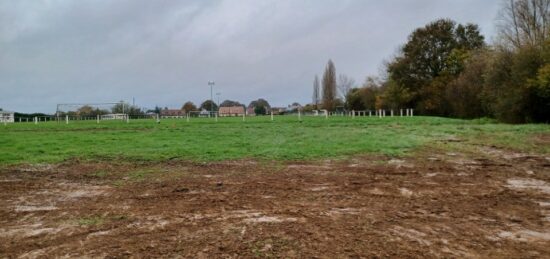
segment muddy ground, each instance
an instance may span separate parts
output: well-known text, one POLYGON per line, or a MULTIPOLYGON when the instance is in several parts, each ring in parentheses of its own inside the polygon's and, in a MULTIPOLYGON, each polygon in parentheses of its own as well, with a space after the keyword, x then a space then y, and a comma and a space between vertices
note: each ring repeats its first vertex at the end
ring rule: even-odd
POLYGON ((410 257, 550 257, 550 157, 511 152, 491 147, 479 147, 479 153, 461 153, 427 150, 412 157, 399 158, 380 156, 357 157, 343 161, 287 162, 231 161, 211 163, 189 163, 178 161, 155 163, 100 162, 70 161, 54 165, 23 165, 0 168, 0 257, 139 257, 225 258, 230 257, 302 257, 312 258, 410 257))

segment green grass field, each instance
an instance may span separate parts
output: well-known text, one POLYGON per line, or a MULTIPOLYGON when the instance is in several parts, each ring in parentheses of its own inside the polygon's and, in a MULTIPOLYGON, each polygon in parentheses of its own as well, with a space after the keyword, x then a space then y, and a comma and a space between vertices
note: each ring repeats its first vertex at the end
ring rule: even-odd
POLYGON ((327 120, 319 117, 303 117, 301 123, 296 116, 277 116, 273 122, 269 117, 248 117, 244 123, 241 118, 220 118, 217 123, 211 118, 193 118, 189 123, 184 119, 167 119, 158 124, 152 119, 134 120, 129 123, 118 121, 102 121, 99 125, 94 121, 72 121, 69 125, 50 122, 0 125, 0 164, 37 163, 52 163, 74 158, 89 160, 110 160, 114 159, 158 161, 170 159, 201 161, 240 159, 275 160, 305 160, 329 158, 342 158, 363 154, 410 155, 423 148, 452 148, 457 139, 462 143, 490 145, 526 152, 550 153, 550 148, 547 141, 550 131, 550 126, 542 124, 515 125, 499 124, 489 120, 463 120, 432 117, 388 117, 384 118, 368 117, 332 117, 327 120))

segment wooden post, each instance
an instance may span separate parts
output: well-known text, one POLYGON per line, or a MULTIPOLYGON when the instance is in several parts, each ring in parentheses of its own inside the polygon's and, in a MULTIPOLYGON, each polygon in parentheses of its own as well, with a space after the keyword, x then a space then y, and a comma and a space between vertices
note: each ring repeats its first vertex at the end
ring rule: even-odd
POLYGON ((413 109, 411 108, 410 116, 413 117, 413 109))

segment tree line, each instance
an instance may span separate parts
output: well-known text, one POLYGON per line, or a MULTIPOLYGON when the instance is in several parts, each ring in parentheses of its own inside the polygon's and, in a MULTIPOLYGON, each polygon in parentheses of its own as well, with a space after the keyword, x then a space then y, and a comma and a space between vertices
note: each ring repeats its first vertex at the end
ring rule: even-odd
POLYGON ((219 104, 214 103, 210 100, 206 100, 197 107, 193 102, 189 101, 185 103, 180 109, 186 113, 190 112, 194 112, 203 110, 210 111, 212 108, 214 111, 218 111, 220 107, 231 107, 240 106, 244 108, 242 109, 252 108, 256 115, 264 115, 271 111, 271 106, 268 101, 260 97, 259 99, 251 101, 248 106, 245 105, 237 101, 229 100, 225 100, 219 104))
POLYGON ((492 117, 504 122, 517 123, 550 122, 550 19, 550 0, 506 0, 499 14, 498 34, 494 44, 488 45, 476 24, 459 24, 449 19, 439 19, 413 31, 406 42, 389 62, 385 63, 385 75, 378 77, 368 77, 360 87, 355 86, 355 82, 345 75, 336 76, 334 63, 329 59, 321 81, 316 75, 313 82, 313 99, 312 106, 333 111, 340 107, 351 110, 415 108, 417 114, 466 118, 492 117))

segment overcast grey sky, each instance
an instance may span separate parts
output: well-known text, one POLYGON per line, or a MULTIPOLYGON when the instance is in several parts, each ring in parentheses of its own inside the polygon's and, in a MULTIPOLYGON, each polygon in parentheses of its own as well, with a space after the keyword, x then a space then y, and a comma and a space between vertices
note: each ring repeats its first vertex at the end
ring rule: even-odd
POLYGON ((47 0, 0 0, 0 108, 23 112, 54 112, 57 103, 131 101, 134 96, 138 105, 150 108, 155 106, 180 108, 184 102, 190 100, 198 104, 210 96, 208 80, 216 80, 214 92, 221 92, 221 100, 232 99, 247 104, 253 99, 265 98, 274 106, 284 106, 295 101, 306 103, 311 101, 312 83, 315 74, 321 75, 329 57, 335 62, 337 72, 350 75, 360 84, 367 75, 378 75, 383 61, 391 57, 414 29, 438 18, 450 18, 460 23, 477 23, 488 41, 494 36, 496 18, 501 0, 367 0, 359 1, 333 0, 289 1, 283 0, 170 1, 130 0, 123 1, 47 0))

